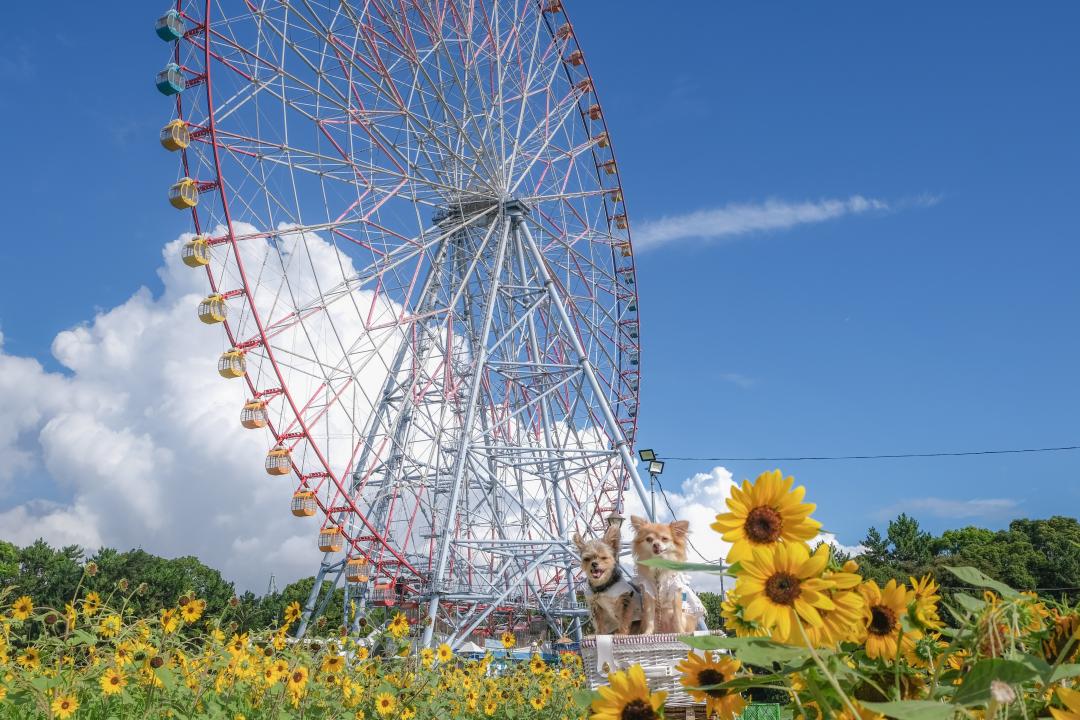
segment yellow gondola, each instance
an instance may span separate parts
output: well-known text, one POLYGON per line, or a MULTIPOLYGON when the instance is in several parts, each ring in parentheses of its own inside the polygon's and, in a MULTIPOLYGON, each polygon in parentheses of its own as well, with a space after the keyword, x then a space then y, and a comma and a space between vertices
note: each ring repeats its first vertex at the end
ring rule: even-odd
POLYGON ((349 559, 346 565, 345 575, 348 582, 359 583, 366 583, 369 579, 367 558, 359 557, 349 559))
POLYGON ((162 146, 169 151, 177 151, 182 150, 188 147, 191 140, 190 133, 185 122, 179 119, 174 119, 161 129, 159 139, 162 146))
POLYGON ((267 453, 264 465, 266 471, 269 475, 276 476, 282 476, 291 473, 291 464, 290 451, 285 447, 281 445, 277 445, 267 453))
POLYGON ((591 120, 600 120, 602 116, 602 112, 601 107, 597 104, 592 104, 588 110, 588 114, 591 120))
POLYGON ((291 511, 294 516, 301 517, 309 517, 315 515, 317 508, 314 493, 306 490, 297 490, 293 495, 291 505, 291 511))
POLYGON ((243 351, 236 348, 232 348, 221 355, 218 364, 218 371, 221 376, 227 379, 235 379, 243 376, 246 369, 246 363, 243 351))
POLYGON ((576 49, 566 57, 566 62, 575 67, 583 64, 584 60, 583 54, 580 49, 576 49))
POLYGON ((616 215, 612 218, 617 228, 621 230, 626 230, 628 226, 628 222, 626 214, 620 214, 616 215))
POLYGON ((615 160, 613 159, 602 163, 600 167, 604 170, 606 174, 610 175, 614 175, 617 171, 616 164, 615 160))
POLYGON ((318 546, 321 551, 326 552, 340 552, 343 546, 343 540, 341 530, 338 526, 329 526, 321 529, 319 536, 318 546))
POLYGON ((208 324, 211 324, 223 322, 227 317, 227 308, 224 297, 219 294, 214 294, 205 298, 198 307, 198 315, 201 321, 208 324))
POLYGON ((631 257, 632 253, 631 246, 629 242, 622 242, 617 244, 617 248, 620 250, 622 257, 631 257))
POLYGON ((266 410, 266 404, 264 400, 253 399, 244 404, 241 415, 241 424, 244 428, 251 429, 259 429, 267 426, 268 422, 268 418, 266 410))
POLYGON ((207 237, 200 235, 186 242, 181 251, 181 258, 185 265, 194 268, 205 266, 210 263, 210 248, 207 237))
POLYGON ((198 183, 189 177, 185 177, 171 187, 169 194, 169 202, 175 208, 183 210, 195 207, 198 203, 199 194, 198 183))
POLYGON ((592 139, 599 148, 605 148, 609 146, 609 137, 607 132, 605 130, 592 139))

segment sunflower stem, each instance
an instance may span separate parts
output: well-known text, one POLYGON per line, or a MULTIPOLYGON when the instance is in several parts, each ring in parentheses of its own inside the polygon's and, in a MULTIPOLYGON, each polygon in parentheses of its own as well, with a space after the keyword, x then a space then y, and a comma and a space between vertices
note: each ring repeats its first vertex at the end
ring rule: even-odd
POLYGON ((841 687, 838 681, 824 663, 814 648, 806 632, 801 619, 796 615, 796 622, 800 630, 803 640, 816 664, 828 680, 830 684, 839 695, 849 711, 852 715, 856 719, 861 717, 851 700, 841 687))

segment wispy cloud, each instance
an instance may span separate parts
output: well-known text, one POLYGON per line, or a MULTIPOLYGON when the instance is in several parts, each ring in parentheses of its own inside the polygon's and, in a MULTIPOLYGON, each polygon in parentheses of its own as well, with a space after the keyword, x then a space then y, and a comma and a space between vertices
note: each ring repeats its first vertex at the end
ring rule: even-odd
POLYGON ((926 514, 936 517, 949 519, 980 518, 990 518, 1010 515, 1019 505, 1018 501, 1008 498, 997 498, 958 500, 929 497, 903 500, 878 512, 878 517, 882 519, 891 518, 902 512, 906 512, 917 515, 926 514))
POLYGON ((771 198, 761 203, 733 203, 716 208, 703 209, 680 215, 667 216, 637 224, 634 235, 636 250, 646 250, 674 242, 689 240, 711 241, 729 239, 755 232, 787 229, 800 225, 818 223, 851 215, 859 215, 876 212, 886 212, 914 206, 923 207, 934 205, 941 199, 937 196, 925 195, 893 203, 860 195, 853 195, 845 199, 825 199, 817 201, 791 202, 771 198))
POLYGON ((720 379, 744 389, 748 389, 754 387, 757 383, 757 379, 738 373, 730 372, 720 374, 720 379))

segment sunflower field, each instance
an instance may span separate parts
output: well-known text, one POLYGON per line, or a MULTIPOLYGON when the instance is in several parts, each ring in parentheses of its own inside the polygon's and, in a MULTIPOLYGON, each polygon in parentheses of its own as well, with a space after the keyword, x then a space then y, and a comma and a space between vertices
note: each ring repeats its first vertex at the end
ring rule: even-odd
MULTIPOLYGON (((412 653, 411 628, 404 615, 397 614, 381 632, 374 633, 361 644, 352 639, 295 641, 288 634, 301 613, 297 602, 287 607, 279 625, 260 634, 238 633, 229 616, 206 617, 204 600, 187 594, 152 618, 132 618, 126 608, 141 589, 120 584, 108 597, 94 591, 78 595, 62 608, 36 607, 30 596, 1 596, 7 610, 0 622, 0 718, 218 718, 240 720, 259 718, 421 719, 436 718, 550 719, 581 718, 588 698, 582 695, 583 678, 580 656, 566 652, 555 666, 534 655, 531 661, 494 672, 492 655, 472 660, 459 659, 446 644, 412 653)), ((512 635, 503 644, 513 645, 512 635)))
MULTIPOLYGON (((1080 719, 1080 608, 1031 592, 1019 592, 969 567, 949 567, 949 578, 913 577, 907 582, 865 580, 856 561, 837 559, 827 544, 812 545, 821 528, 801 486, 774 470, 736 488, 712 526, 731 546, 724 572, 737 580, 721 606, 726 635, 686 636, 687 656, 671 665, 703 717, 736 720, 756 693, 782 694, 793 720, 935 720, 1080 719)), ((227 610, 212 615, 205 600, 189 592, 148 618, 131 610, 148 588, 121 580, 107 593, 84 590, 83 581, 64 607, 42 607, 12 586, 0 591, 0 720, 8 718, 336 718, 414 720, 444 719, 659 720, 682 713, 670 707, 666 694, 651 688, 641 665, 611 674, 597 692, 589 690, 580 655, 565 653, 552 665, 536 654, 529 662, 501 664, 489 654, 476 660, 459 657, 446 645, 416 650, 417 629, 399 613, 362 641, 349 637, 296 640, 289 635, 301 612, 294 602, 271 628, 249 633, 227 610)), ((720 573, 720 567, 655 560, 650 564, 677 570, 720 573)), ((95 562, 84 564, 84 580, 97 574, 95 562)))

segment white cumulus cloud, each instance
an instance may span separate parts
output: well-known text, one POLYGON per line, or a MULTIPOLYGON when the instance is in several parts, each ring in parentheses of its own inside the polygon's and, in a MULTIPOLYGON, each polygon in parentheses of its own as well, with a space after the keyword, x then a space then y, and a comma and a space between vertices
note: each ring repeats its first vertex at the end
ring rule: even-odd
MULTIPOLYGON (((93 549, 103 545, 124 549, 139 547, 164 556, 195 555, 243 588, 263 591, 272 572, 281 584, 314 572, 321 556, 315 547, 317 523, 294 518, 288 510, 293 478, 271 478, 261 468, 272 438, 263 432, 242 430, 238 417, 246 395, 241 380, 226 381, 216 373, 216 362, 226 342, 220 328, 201 324, 195 316, 196 306, 205 293, 205 276, 180 264, 177 253, 183 238, 164 246, 164 265, 159 271, 165 287, 157 298, 144 287, 119 306, 99 313, 86 324, 58 333, 52 344, 52 354, 65 370, 50 373, 36 360, 0 352, 0 453, 7 461, 0 465, 0 538, 24 545, 42 537, 56 545, 75 543, 93 549)), ((322 261, 340 273, 336 251, 327 244, 322 261)))

